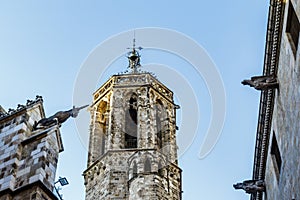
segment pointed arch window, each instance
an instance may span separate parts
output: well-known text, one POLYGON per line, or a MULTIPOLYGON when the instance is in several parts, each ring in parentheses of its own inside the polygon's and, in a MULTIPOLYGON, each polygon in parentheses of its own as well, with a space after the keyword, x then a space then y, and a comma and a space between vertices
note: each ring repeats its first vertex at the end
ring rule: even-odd
POLYGON ((130 97, 128 104, 129 102, 129 106, 128 108, 125 112, 125 148, 137 148, 137 96, 138 95, 134 94, 130 97))
POLYGON ((161 161, 159 161, 158 166, 158 175, 163 177, 164 175, 163 167, 162 166, 161 161))
POLYGON ((144 166, 144 172, 147 173, 151 172, 151 162, 149 158, 148 157, 145 161, 144 166))
POLYGON ((157 136, 157 144, 158 148, 162 148, 163 144, 163 129, 162 131, 163 123, 163 105, 161 101, 161 100, 158 99, 156 105, 156 120, 157 136))
POLYGON ((137 165, 135 161, 133 164, 133 178, 137 177, 137 165))
POLYGON ((95 137, 96 141, 95 140, 98 150, 97 150, 102 156, 105 152, 107 126, 107 119, 106 115, 107 109, 107 102, 105 101, 101 101, 99 105, 95 114, 97 126, 96 124, 95 127, 97 131, 97 137, 95 137))

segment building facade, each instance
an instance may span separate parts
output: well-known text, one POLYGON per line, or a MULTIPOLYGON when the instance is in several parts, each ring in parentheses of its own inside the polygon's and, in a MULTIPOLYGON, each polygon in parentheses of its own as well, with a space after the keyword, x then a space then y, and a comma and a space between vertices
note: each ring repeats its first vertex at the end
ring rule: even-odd
POLYGON ((53 126, 47 129, 39 130, 33 130, 34 123, 45 117, 42 98, 38 95, 35 100, 28 100, 26 105, 18 105, 17 109, 10 109, 6 112, 0 105, 0 200, 58 200, 59 198, 53 193, 55 181, 55 176, 59 153, 63 150, 59 128, 58 126, 53 126))
POLYGON ((139 200, 137 199, 150 200, 181 200, 181 170, 178 165, 177 156, 176 131, 176 110, 178 106, 174 104, 173 92, 161 83, 150 73, 138 71, 140 57, 137 51, 133 47, 129 60, 129 68, 131 68, 131 72, 120 75, 114 75, 93 94, 93 102, 89 108, 91 115, 89 147, 89 152, 87 164, 87 168, 83 173, 85 182, 86 192, 86 200, 102 199, 105 200, 139 200))
POLYGON ((300 26, 299 22, 300 16, 300 0, 271 0, 268 19, 268 27, 266 40, 265 59, 263 73, 263 77, 272 77, 277 87, 270 87, 268 81, 264 81, 256 82, 256 84, 262 84, 265 86, 262 90, 260 101, 260 105, 256 138, 253 172, 252 180, 245 181, 240 185, 235 186, 251 194, 250 200, 293 200, 300 199, 300 134, 300 65, 299 36, 300 26))

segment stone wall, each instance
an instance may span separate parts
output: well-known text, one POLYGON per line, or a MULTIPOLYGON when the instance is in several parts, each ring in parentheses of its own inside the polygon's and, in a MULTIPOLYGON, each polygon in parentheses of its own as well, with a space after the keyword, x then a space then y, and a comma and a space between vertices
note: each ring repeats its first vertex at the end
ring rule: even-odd
POLYGON ((181 171, 177 164, 176 126, 175 111, 175 105, 173 101, 173 93, 169 89, 148 73, 140 73, 136 74, 125 74, 112 77, 94 93, 94 102, 90 108, 91 116, 88 167, 84 174, 86 190, 86 200, 102 199, 105 200, 113 199, 118 200, 159 199, 172 199, 176 200, 181 199, 181 171))
POLYGON ((266 181, 266 191, 265 198, 269 200, 296 199, 300 199, 300 172, 300 125, 299 121, 300 117, 300 79, 299 46, 295 57, 290 43, 291 42, 285 30, 286 30, 287 18, 289 9, 288 9, 292 2, 297 14, 299 20, 300 18, 300 0, 293 0, 286 3, 285 13, 280 52, 278 70, 279 90, 276 91, 271 134, 267 161, 265 183, 266 181), (277 162, 272 152, 272 142, 274 136, 277 140, 280 156, 282 161, 280 169, 277 169, 277 162))
POLYGON ((63 150, 61 142, 59 128, 57 127, 52 127, 46 130, 40 130, 32 131, 32 126, 34 122, 44 117, 43 110, 41 101, 36 103, 4 117, 0 118, 0 199, 12 199, 16 200, 20 199, 57 199, 52 193, 54 186, 55 176, 59 152, 63 150))
POLYGON ((107 200, 111 199, 128 200, 149 199, 153 200, 155 199, 159 200, 164 199, 181 199, 181 170, 176 165, 166 162, 166 156, 153 149, 138 149, 134 150, 121 150, 109 151, 105 154, 96 162, 92 165, 84 172, 84 176, 86 189, 86 199, 89 200, 100 199, 107 200), (150 159, 150 171, 145 171, 145 162, 147 158, 150 159), (136 163, 136 174, 134 174, 133 163, 136 163))
POLYGON ((0 196, 0 200, 57 200, 59 199, 50 192, 49 191, 45 192, 46 190, 42 185, 41 183, 37 183, 35 184, 31 184, 26 187, 22 188, 19 190, 14 191, 14 193, 5 194, 0 196))
POLYGON ((87 169, 84 173, 85 184, 86 188, 86 199, 92 200, 95 199, 101 199, 105 200, 114 199, 127 199, 126 196, 128 196, 127 188, 128 174, 128 165, 127 160, 130 155, 135 152, 129 151, 110 151, 105 153, 102 158, 101 158, 87 169))

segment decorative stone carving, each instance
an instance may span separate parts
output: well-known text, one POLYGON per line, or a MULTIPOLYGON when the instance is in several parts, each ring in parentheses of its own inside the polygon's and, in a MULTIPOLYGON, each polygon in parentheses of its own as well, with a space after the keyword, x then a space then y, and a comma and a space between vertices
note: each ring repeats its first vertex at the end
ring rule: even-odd
POLYGON ((88 105, 83 106, 78 108, 77 109, 74 105, 73 108, 67 111, 60 111, 56 113, 48 118, 44 118, 35 123, 33 127, 34 130, 39 129, 44 129, 57 124, 57 125, 61 125, 64 122, 70 117, 76 118, 78 115, 80 110, 88 106, 88 105))
POLYGON ((53 191, 55 182, 55 176, 57 165, 59 152, 63 151, 63 147, 61 141, 60 130, 56 127, 34 132, 31 131, 31 122, 35 119, 40 119, 43 115, 43 108, 41 96, 37 96, 36 100, 32 100, 26 105, 19 104, 16 109, 10 109, 10 113, 7 113, 8 118, 1 118, 0 121, 0 172, 1 172, 0 179, 0 199, 43 199, 56 200, 58 198, 50 191, 53 191), (33 194, 37 194, 41 195, 37 198, 33 198, 33 194))
POLYGON ((176 136, 175 129, 172 125, 175 121, 175 114, 173 92, 166 87, 148 72, 142 73, 138 72, 112 76, 109 80, 94 93, 94 97, 91 109, 99 111, 99 106, 102 101, 106 101, 108 93, 112 95, 110 97, 111 101, 106 105, 110 110, 106 122, 106 128, 100 128, 94 125, 103 123, 101 117, 95 117, 92 111, 91 121, 88 168, 84 173, 86 189, 86 200, 103 199, 116 199, 125 200, 148 199, 181 199, 181 172, 177 162, 176 136), (96 169, 100 162, 106 165, 106 170, 99 167, 100 171, 96 169), (160 111, 157 107, 157 99, 161 100, 160 111), (99 132, 104 132, 105 136, 102 140, 99 132), (139 191, 144 191, 139 195, 139 191))
POLYGON ((245 192, 249 194, 253 194, 257 192, 261 192, 265 191, 265 184, 263 180, 247 180, 240 183, 235 184, 232 186, 236 189, 241 189, 245 190, 245 192))
POLYGON ((2 118, 13 114, 19 111, 27 108, 39 102, 43 102, 42 96, 36 95, 36 96, 35 100, 27 100, 26 105, 18 104, 16 109, 9 108, 7 112, 0 112, 0 118, 2 118))
POLYGON ((244 85, 250 85, 248 86, 253 87, 257 90, 265 90, 278 88, 279 86, 277 78, 272 75, 268 75, 270 76, 255 76, 250 78, 252 79, 248 80, 243 80, 241 83, 244 85))

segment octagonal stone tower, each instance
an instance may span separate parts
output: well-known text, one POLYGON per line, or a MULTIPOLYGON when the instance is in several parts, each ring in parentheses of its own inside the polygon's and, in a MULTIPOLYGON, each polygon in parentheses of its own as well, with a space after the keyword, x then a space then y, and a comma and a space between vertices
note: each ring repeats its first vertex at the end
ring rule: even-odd
POLYGON ((178 106, 174 104, 173 96, 173 92, 170 90, 149 73, 141 72, 138 71, 140 57, 137 51, 133 47, 129 57, 129 68, 131 68, 131 72, 121 75, 114 75, 93 94, 93 102, 89 108, 91 115, 89 149, 87 168, 83 173, 85 181, 86 193, 86 200, 104 199, 135 200, 141 199, 162 200, 181 200, 181 170, 178 165, 177 156, 176 131, 176 109, 178 106))

